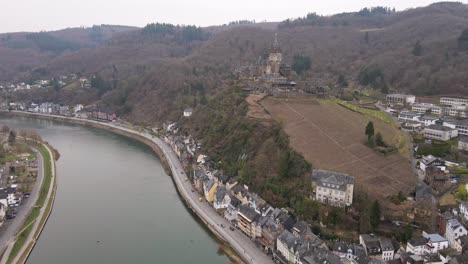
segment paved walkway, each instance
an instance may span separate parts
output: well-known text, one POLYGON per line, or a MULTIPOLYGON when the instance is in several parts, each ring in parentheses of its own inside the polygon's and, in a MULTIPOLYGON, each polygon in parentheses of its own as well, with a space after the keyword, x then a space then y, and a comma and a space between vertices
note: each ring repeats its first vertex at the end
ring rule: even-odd
POLYGON ((34 149, 37 158, 38 172, 36 182, 29 198, 23 199, 22 203, 18 209, 18 215, 13 219, 7 220, 0 229, 0 252, 2 251, 10 244, 15 240, 15 234, 22 225, 29 214, 31 210, 36 203, 39 196, 40 187, 43 182, 44 169, 43 162, 43 158, 40 152, 34 149))
POLYGON ((257 263, 261 264, 268 263, 273 263, 272 259, 264 253, 245 235, 239 230, 232 231, 228 228, 230 224, 227 220, 217 214, 215 210, 206 202, 198 202, 199 194, 195 192, 191 192, 192 187, 190 181, 185 181, 186 176, 181 163, 173 151, 171 147, 162 140, 149 134, 140 132, 110 123, 98 122, 98 121, 52 115, 28 113, 31 115, 59 118, 65 120, 73 120, 83 122, 93 123, 106 126, 112 128, 116 128, 129 133, 143 137, 150 140, 160 148, 165 156, 173 175, 173 179, 180 193, 191 208, 193 208, 202 219, 213 229, 228 242, 233 249, 248 263, 257 263), (222 223, 226 228, 220 227, 222 223))

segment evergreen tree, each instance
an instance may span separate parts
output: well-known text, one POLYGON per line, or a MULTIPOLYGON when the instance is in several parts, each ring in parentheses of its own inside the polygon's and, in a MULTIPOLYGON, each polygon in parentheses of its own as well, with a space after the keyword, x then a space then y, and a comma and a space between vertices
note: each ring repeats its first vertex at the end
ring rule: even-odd
POLYGON ((376 200, 375 200, 370 209, 370 224, 373 230, 377 229, 377 228, 379 224, 381 215, 380 206, 379 202, 376 200))
POLYGON ((10 145, 14 143, 16 139, 16 133, 14 131, 10 131, 9 135, 8 136, 8 141, 10 145))
POLYGON ((311 65, 311 60, 308 56, 296 55, 293 57, 293 61, 292 68, 297 74, 300 74, 310 69, 311 65))
POLYGON ((422 47, 420 41, 418 40, 415 45, 412 52, 414 56, 421 56, 422 54, 422 47))
POLYGON ((379 131, 376 135, 376 137, 375 142, 377 146, 385 146, 385 142, 384 142, 382 134, 379 131))
POLYGON ((367 135, 369 142, 370 140, 374 135, 374 126, 372 121, 369 121, 366 127, 365 132, 366 137, 367 135))
POLYGON ((338 78, 337 82, 340 87, 347 87, 348 85, 348 83, 343 75, 344 74, 340 74, 338 78))

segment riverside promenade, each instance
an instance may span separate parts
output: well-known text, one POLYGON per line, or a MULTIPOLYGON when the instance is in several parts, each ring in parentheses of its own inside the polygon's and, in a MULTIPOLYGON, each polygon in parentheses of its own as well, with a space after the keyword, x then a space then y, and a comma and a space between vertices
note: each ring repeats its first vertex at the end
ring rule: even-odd
POLYGON ((131 135, 136 139, 141 141, 146 144, 150 142, 159 149, 162 153, 172 173, 173 180, 181 196, 183 197, 187 204, 199 217, 217 237, 224 241, 231 246, 246 263, 256 263, 260 264, 273 263, 272 259, 263 252, 244 234, 239 230, 232 231, 228 228, 230 225, 227 220, 217 214, 215 210, 206 202, 199 202, 198 199, 201 196, 195 192, 191 192, 192 187, 190 181, 185 181, 186 174, 180 161, 169 145, 159 138, 149 134, 137 131, 111 123, 101 122, 93 120, 83 119, 53 115, 22 112, 13 112, 18 114, 72 122, 87 125, 95 125, 104 129, 108 128, 111 131, 119 130, 123 134, 131 135), (221 224, 226 227, 221 227, 221 224))

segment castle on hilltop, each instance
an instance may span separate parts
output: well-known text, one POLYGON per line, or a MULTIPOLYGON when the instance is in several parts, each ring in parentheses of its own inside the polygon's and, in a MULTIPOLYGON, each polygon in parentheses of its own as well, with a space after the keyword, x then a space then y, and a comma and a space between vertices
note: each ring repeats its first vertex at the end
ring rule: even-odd
POLYGON ((243 81, 250 86, 246 90, 263 93, 277 97, 292 97, 315 96, 325 96, 327 93, 327 88, 322 85, 318 85, 315 81, 307 80, 302 80, 298 85, 294 80, 298 79, 296 74, 292 71, 291 66, 283 62, 283 54, 278 36, 276 33, 267 57, 259 57, 255 64, 244 65, 236 67, 234 73, 238 79, 243 81))
POLYGON ((278 34, 276 34, 272 45, 269 51, 268 58, 266 59, 259 57, 256 64, 252 64, 245 66, 238 66, 235 71, 235 73, 239 79, 248 79, 258 81, 265 81, 271 83, 280 83, 285 84, 288 82, 288 78, 291 73, 291 67, 288 65, 282 62, 283 56, 278 37, 278 34))

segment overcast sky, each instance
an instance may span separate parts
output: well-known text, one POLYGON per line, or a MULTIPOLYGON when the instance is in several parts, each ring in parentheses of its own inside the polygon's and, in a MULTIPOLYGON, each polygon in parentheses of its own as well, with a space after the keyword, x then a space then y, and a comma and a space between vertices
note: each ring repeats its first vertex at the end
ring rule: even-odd
MULTIPOLYGON (((310 12, 326 15, 344 12, 357 11, 364 7, 381 6, 386 6, 402 10, 414 7, 425 6, 438 1, 428 0, 296 0, 186 0, 37 0, 0 0, 0 32, 55 30, 64 28, 108 24, 128 25, 141 27, 152 22, 167 22, 175 24, 192 24, 203 26, 224 24, 230 21, 246 19, 260 21, 279 21, 289 18, 303 16, 310 12)), ((460 0, 464 3, 468 3, 468 0, 460 0)))

